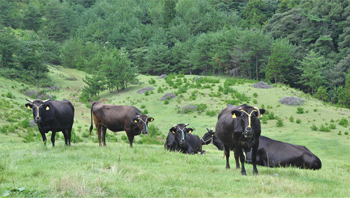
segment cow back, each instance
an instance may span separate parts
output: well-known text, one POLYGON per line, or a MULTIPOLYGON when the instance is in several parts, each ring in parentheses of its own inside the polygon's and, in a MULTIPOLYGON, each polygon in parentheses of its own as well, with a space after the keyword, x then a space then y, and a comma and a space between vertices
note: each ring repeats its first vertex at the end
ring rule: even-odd
POLYGON ((45 132, 47 132, 51 130, 60 131, 67 129, 72 127, 74 120, 74 108, 72 104, 67 100, 62 100, 64 101, 49 101, 44 104, 46 104, 50 105, 48 110, 44 110, 41 116, 42 120, 42 122, 38 124, 39 128, 45 132))

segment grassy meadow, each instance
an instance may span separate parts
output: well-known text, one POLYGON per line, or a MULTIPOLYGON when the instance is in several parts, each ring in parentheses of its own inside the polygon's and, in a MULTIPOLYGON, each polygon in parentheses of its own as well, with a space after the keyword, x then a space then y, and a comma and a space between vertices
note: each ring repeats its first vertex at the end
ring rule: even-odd
POLYGON ((65 147, 61 132, 56 141, 56 147, 52 147, 51 142, 44 146, 37 128, 28 127, 25 121, 32 120, 32 113, 24 107, 26 97, 24 91, 38 89, 21 83, 0 78, 0 108, 0 191, 0 196, 71 197, 79 196, 90 197, 211 197, 240 197, 244 196, 281 197, 347 197, 350 193, 350 163, 349 159, 350 133, 349 125, 350 111, 323 103, 299 91, 280 84, 270 89, 258 89, 251 86, 258 81, 252 81, 222 77, 208 77, 198 86, 193 80, 197 76, 179 75, 170 80, 176 85, 171 86, 169 80, 159 79, 155 76, 139 75, 139 80, 142 84, 132 85, 126 90, 116 93, 104 92, 100 94, 100 100, 107 104, 120 105, 132 105, 151 114, 155 121, 149 124, 158 129, 164 135, 159 138, 159 144, 139 144, 140 136, 136 136, 133 148, 123 141, 124 132, 113 133, 107 130, 107 134, 114 138, 106 139, 107 146, 102 148, 98 146, 95 126, 91 136, 87 136, 90 125, 90 105, 79 102, 79 96, 84 85, 82 78, 87 74, 77 70, 58 67, 50 67, 50 75, 55 85, 61 90, 45 90, 46 94, 53 96, 58 100, 69 99, 75 107, 74 131, 78 141, 69 147, 65 147), (218 112, 231 102, 235 102, 267 109, 269 113, 262 118, 262 135, 281 141, 306 146, 322 160, 322 168, 316 171, 293 168, 274 168, 258 167, 259 176, 252 176, 252 165, 246 165, 247 176, 241 176, 240 171, 235 169, 232 152, 230 162, 232 169, 226 171, 224 154, 212 145, 202 146, 208 155, 189 155, 165 151, 162 143, 172 125, 182 123, 190 123, 189 127, 195 128, 193 133, 202 137, 211 126, 215 127, 218 112), (305 100, 304 104, 299 106, 290 106, 279 103, 280 99, 288 96, 295 96, 305 100), (202 112, 178 113, 186 105, 195 105, 203 107, 202 112), (166 101, 159 100, 167 93, 176 93, 177 97, 166 101), (154 87, 148 94, 135 92, 145 87, 154 87))

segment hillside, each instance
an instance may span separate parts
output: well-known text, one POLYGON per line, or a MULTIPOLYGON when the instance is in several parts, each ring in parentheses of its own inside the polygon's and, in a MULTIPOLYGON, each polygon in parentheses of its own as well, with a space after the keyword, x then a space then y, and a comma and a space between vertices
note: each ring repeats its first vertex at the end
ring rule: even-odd
MULTIPOLYGON (((102 92, 100 100, 107 104, 120 105, 132 105, 143 111, 147 110, 155 120, 151 125, 158 127, 162 134, 166 135, 172 126, 179 123, 190 123, 190 127, 195 128, 193 133, 202 137, 206 132, 206 128, 215 127, 218 112, 226 106, 228 102, 239 102, 254 106, 267 109, 269 113, 262 118, 267 122, 262 121, 262 134, 271 138, 282 141, 306 146, 322 160, 322 169, 318 171, 312 171, 293 169, 271 169, 259 167, 260 175, 252 180, 257 182, 268 181, 273 184, 280 181, 271 178, 270 174, 277 173, 287 177, 288 186, 282 186, 276 189, 269 186, 267 192, 262 189, 254 193, 265 196, 273 195, 292 196, 343 196, 350 192, 343 187, 347 185, 345 178, 349 178, 350 166, 348 162, 350 155, 347 151, 350 145, 349 126, 339 124, 340 120, 350 119, 350 113, 348 109, 336 108, 325 104, 299 91, 280 84, 270 89, 259 89, 251 86, 258 81, 251 81, 239 79, 228 79, 224 77, 206 77, 198 88, 193 78, 200 76, 175 76, 172 80, 175 84, 181 82, 180 88, 175 88, 169 85, 164 78, 159 80, 156 76, 138 75, 141 84, 131 86, 126 90, 116 93, 102 92), (279 100, 288 96, 295 96, 305 100, 304 104, 299 106, 290 106, 279 103, 279 100), (200 114, 196 111, 189 113, 178 113, 184 106, 206 104, 204 111, 200 114), (160 99, 167 93, 175 93, 182 89, 188 82, 188 88, 185 93, 178 94, 166 104, 160 99), (315 131, 311 129, 311 125, 333 128, 329 132, 315 131), (283 120, 283 126, 277 128, 275 119, 268 119, 272 113, 283 120), (146 95, 136 91, 148 87, 154 87, 153 93, 146 95), (307 187, 296 183, 300 182, 299 177, 308 178, 304 181, 310 181, 312 185, 307 187), (325 185, 328 181, 333 184, 328 189, 335 188, 326 194, 325 185), (217 90, 225 89, 224 82, 230 85, 228 94, 217 90), (304 113, 298 115, 298 107, 303 108, 304 113), (291 193, 283 192, 283 188, 290 189, 291 193), (163 93, 158 93, 159 88, 163 88, 163 93), (299 189, 307 191, 304 195, 299 189), (291 115, 295 121, 290 122, 291 115), (307 188, 314 189, 309 192, 307 188), (301 122, 297 123, 298 118, 301 122)), ((75 121, 74 125, 75 133, 84 141, 79 143, 73 143, 70 149, 64 147, 64 141, 60 139, 56 141, 57 148, 52 148, 51 143, 44 149, 40 138, 31 143, 23 143, 23 137, 27 134, 27 130, 19 127, 13 132, 0 133, 1 157, 0 171, 5 172, 4 179, 0 179, 1 193, 13 186, 10 178, 5 175, 11 172, 19 180, 17 185, 32 186, 26 179, 22 180, 20 175, 25 173, 15 173, 11 164, 25 172, 30 171, 16 163, 22 164, 23 153, 37 153, 38 158, 31 158, 30 161, 45 167, 45 163, 36 160, 47 158, 53 158, 58 161, 62 159, 67 159, 67 165, 74 167, 71 173, 83 178, 81 170, 73 164, 75 159, 78 163, 98 167, 103 163, 103 167, 116 168, 122 154, 121 164, 125 169, 129 163, 133 167, 142 188, 146 188, 150 180, 146 179, 154 173, 156 167, 146 167, 142 170, 143 162, 149 166, 166 166, 171 164, 179 172, 184 171, 179 167, 183 162, 186 169, 209 168, 209 173, 193 172, 186 172, 185 180, 189 180, 192 176, 198 179, 207 175, 219 179, 215 174, 226 175, 224 168, 225 161, 222 157, 222 152, 217 150, 213 145, 203 147, 207 152, 208 156, 190 156, 165 152, 162 145, 143 145, 135 144, 135 148, 128 150, 128 145, 120 140, 125 132, 116 133, 117 143, 107 140, 107 148, 102 150, 104 154, 98 156, 98 146, 95 127, 91 138, 84 137, 90 126, 90 110, 87 105, 78 101, 80 91, 84 84, 81 79, 87 74, 77 70, 58 67, 50 68, 50 74, 55 86, 60 87, 59 91, 46 91, 46 94, 57 97, 57 100, 67 99, 71 101, 75 107, 75 121), (86 162, 81 158, 77 156, 71 159, 71 155, 85 156, 88 161, 93 155, 93 162, 86 162), (135 159, 130 156, 124 158, 124 153, 135 155, 135 159), (137 159, 142 162, 133 163, 137 159), (97 160, 102 156, 102 161, 97 160), (109 157, 115 151, 115 155, 109 157)), ((22 91, 29 90, 35 90, 35 87, 26 86, 21 83, 0 78, 0 91, 2 104, 0 129, 7 125, 16 125, 19 120, 32 119, 31 112, 24 107, 26 97, 22 91), (12 122, 6 121, 6 112, 23 111, 24 117, 12 122), (5 101, 10 101, 10 106, 5 107, 5 101), (8 97, 9 91, 13 97, 8 97)), ((80 195, 69 191, 63 187, 52 183, 54 177, 60 177, 68 181, 73 179, 62 170, 58 172, 60 176, 50 176, 47 167, 41 171, 36 176, 35 182, 40 182, 46 174, 46 181, 50 183, 50 187, 42 192, 44 196, 51 191, 60 195, 76 196, 80 195)), ((154 186, 159 194, 137 194, 138 190, 132 191, 128 194, 122 193, 96 193, 80 194, 84 196, 155 196, 170 195, 154 186)), ((206 191, 199 194, 195 194, 203 188, 197 185, 196 190, 189 188, 191 193, 187 195, 218 196, 228 196, 231 192, 218 191, 215 195, 206 191)), ((233 169, 231 175, 244 183, 234 188, 249 186, 249 179, 240 178, 239 171, 233 169)), ((111 179, 109 175, 102 176, 108 181, 104 185, 114 188, 115 183, 108 183, 111 179)), ((159 169, 160 175, 168 173, 173 170, 165 167, 159 169)), ((182 191, 173 189, 176 193, 172 196, 186 195, 186 189, 182 191)), ((93 188, 96 177, 91 184, 88 180, 85 188, 93 188)), ((247 172, 251 175, 252 167, 247 164, 247 172)), ((234 167, 233 153, 230 159, 231 167, 234 167)), ((186 182, 180 182, 178 187, 186 186, 186 182)), ((243 191, 241 195, 249 195, 250 191, 243 191)), ((126 173, 116 171, 123 177, 126 173)), ((177 173, 173 173, 170 177, 176 177, 177 173)), ((164 181, 164 176, 160 176, 160 181, 164 181)), ((113 133, 107 130, 108 135, 113 133)), ((36 129, 34 133, 39 134, 36 129)), ((136 141, 141 138, 137 136, 136 141)), ((207 182, 205 186, 211 185, 207 182)), ((78 183, 78 179, 73 180, 78 183)))

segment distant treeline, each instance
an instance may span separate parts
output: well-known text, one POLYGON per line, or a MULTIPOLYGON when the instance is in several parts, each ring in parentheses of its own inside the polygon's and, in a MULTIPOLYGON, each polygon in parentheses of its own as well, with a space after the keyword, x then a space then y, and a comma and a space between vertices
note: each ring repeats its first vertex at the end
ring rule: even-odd
POLYGON ((60 65, 85 71, 94 75, 83 80, 87 83, 84 94, 92 96, 98 94, 91 91, 98 89, 119 90, 136 81, 136 73, 156 75, 173 73, 211 75, 226 75, 267 81, 273 83, 284 83, 309 93, 322 100, 343 106, 350 107, 350 0, 344 0, 171 0, 129 0, 125 1, 103 0, 14 0, 0 2, 0 75, 10 78, 16 78, 28 83, 45 86, 51 83, 47 75, 47 64, 60 65))

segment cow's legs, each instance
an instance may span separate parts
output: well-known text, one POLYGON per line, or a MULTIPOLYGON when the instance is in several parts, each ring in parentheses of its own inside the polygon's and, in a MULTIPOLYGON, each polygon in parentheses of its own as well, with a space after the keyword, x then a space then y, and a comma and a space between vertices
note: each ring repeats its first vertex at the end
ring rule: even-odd
POLYGON ((46 139, 47 141, 46 136, 44 132, 40 132, 45 146, 46 146, 46 139))
POLYGON ((246 170, 244 165, 245 159, 245 157, 243 153, 242 148, 237 149, 238 153, 239 151, 240 161, 242 166, 241 173, 242 175, 246 175, 246 170))
POLYGON ((102 146, 101 141, 101 125, 95 122, 95 125, 97 130, 97 134, 99 142, 99 146, 102 146))
POLYGON ((101 135, 103 146, 106 146, 105 138, 106 134, 106 130, 107 128, 105 126, 101 125, 101 135))
POLYGON ((236 165, 236 169, 239 169, 240 168, 239 159, 239 152, 235 147, 234 152, 234 156, 236 165))
POLYGON ((224 151, 226 158, 226 169, 230 169, 229 161, 230 153, 230 147, 225 145, 224 146, 224 151))
POLYGON ((53 146, 55 146, 55 136, 56 132, 54 131, 52 131, 51 139, 52 145, 53 146))
POLYGON ((65 130, 62 130, 62 132, 64 136, 65 140, 65 144, 67 145, 67 141, 68 137, 67 138, 68 134, 68 130, 67 129, 63 129, 65 130))
POLYGON ((130 145, 131 148, 132 146, 132 145, 134 138, 134 136, 131 131, 129 134, 127 131, 127 135, 130 145))
MULTIPOLYGON (((67 129, 67 133, 68 145, 69 147, 71 144, 71 135, 72 127, 71 127, 67 129)), ((67 143, 66 142, 66 144, 67 144, 67 143)))
POLYGON ((253 171, 253 174, 258 175, 258 171, 256 165, 256 156, 258 148, 259 142, 257 143, 255 143, 253 147, 252 154, 253 171))

